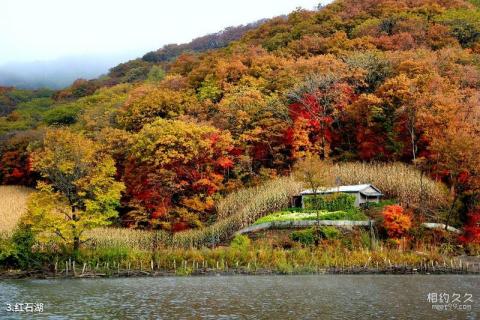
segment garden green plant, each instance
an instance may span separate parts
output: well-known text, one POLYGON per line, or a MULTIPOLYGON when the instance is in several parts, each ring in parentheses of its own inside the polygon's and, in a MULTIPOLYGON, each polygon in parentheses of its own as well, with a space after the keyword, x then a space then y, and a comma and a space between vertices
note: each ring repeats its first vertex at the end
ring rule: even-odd
POLYGON ((345 193, 335 193, 333 194, 322 195, 315 197, 311 195, 307 195, 303 197, 304 205, 305 209, 310 209, 332 211, 337 211, 353 209, 355 201, 355 196, 345 193))
POLYGON ((282 211, 273 213, 267 216, 262 217, 254 223, 257 224, 272 222, 289 221, 316 220, 318 218, 321 220, 351 220, 355 221, 362 220, 366 220, 367 218, 362 212, 358 210, 340 211, 331 212, 319 210, 309 210, 311 211, 300 212, 282 211))

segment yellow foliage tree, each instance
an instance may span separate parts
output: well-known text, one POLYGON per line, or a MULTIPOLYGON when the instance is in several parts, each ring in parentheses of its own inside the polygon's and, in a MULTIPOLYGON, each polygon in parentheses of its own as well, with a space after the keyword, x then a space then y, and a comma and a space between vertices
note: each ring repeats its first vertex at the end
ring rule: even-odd
POLYGON ((40 241, 59 240, 67 245, 72 246, 74 252, 78 251, 82 242, 86 241, 84 234, 86 230, 110 224, 110 219, 117 216, 116 208, 119 204, 121 193, 124 189, 124 184, 114 180, 115 171, 114 160, 103 150, 99 144, 85 137, 81 134, 72 132, 66 129, 47 130, 44 140, 43 146, 37 151, 33 153, 33 166, 42 176, 45 180, 38 183, 38 192, 34 193, 29 200, 28 209, 28 214, 24 220, 26 224, 31 226, 32 230, 40 241))

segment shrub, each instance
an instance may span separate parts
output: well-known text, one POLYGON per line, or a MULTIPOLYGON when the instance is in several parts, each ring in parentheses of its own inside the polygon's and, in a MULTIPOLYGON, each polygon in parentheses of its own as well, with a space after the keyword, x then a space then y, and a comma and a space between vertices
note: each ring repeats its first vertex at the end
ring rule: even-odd
POLYGON ((248 236, 244 235, 236 235, 232 241, 230 245, 232 248, 240 250, 247 250, 249 247, 251 243, 251 242, 248 236))
POLYGON ((336 227, 330 226, 325 226, 320 228, 320 234, 321 234, 323 238, 330 240, 339 238, 341 234, 340 229, 339 231, 336 227))
POLYGON ((391 205, 385 207, 382 214, 384 220, 383 225, 386 230, 389 237, 395 239, 403 237, 410 229, 412 225, 412 218, 410 214, 406 212, 401 206, 397 205, 391 205))
POLYGON ((295 231, 290 234, 291 239, 298 242, 302 243, 304 245, 311 245, 315 243, 315 236, 314 232, 316 232, 311 228, 309 229, 302 230, 298 231, 295 231))
POLYGON ((35 243, 35 238, 33 232, 28 228, 19 228, 16 229, 11 238, 0 239, 0 265, 19 267, 23 269, 29 269, 35 267, 39 267, 41 264, 40 258, 41 258, 40 254, 32 251, 32 248, 35 243))
POLYGON ((69 125, 75 123, 77 120, 79 109, 77 106, 63 105, 65 106, 59 106, 51 109, 45 113, 44 120, 48 125, 69 125))
POLYGON ((93 247, 108 247, 114 244, 146 250, 151 250, 153 246, 191 247, 214 246, 231 238, 235 232, 251 224, 259 218, 286 207, 289 203, 292 196, 296 195, 301 189, 301 184, 289 177, 272 180, 262 185, 233 192, 220 202, 218 209, 222 214, 218 221, 211 225, 202 229, 178 232, 172 235, 162 231, 157 232, 127 229, 111 228, 99 228, 87 231, 85 237, 91 239, 86 245, 93 247))

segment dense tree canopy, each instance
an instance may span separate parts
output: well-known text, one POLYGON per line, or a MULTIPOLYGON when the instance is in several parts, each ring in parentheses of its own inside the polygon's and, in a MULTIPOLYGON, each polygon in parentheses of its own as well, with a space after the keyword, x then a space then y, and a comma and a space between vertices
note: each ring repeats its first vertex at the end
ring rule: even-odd
MULTIPOLYGON (((452 210, 463 205, 465 213, 477 206, 480 189, 479 155, 480 111, 480 13, 477 1, 451 0, 370 0, 366 1, 338 0, 316 11, 298 10, 288 15, 266 21, 223 48, 204 52, 187 52, 168 47, 116 67, 104 78, 91 81, 78 81, 69 88, 51 95, 23 97, 27 94, 7 88, 0 91, 0 104, 5 105, 0 114, 0 133, 54 126, 69 126, 69 130, 81 132, 103 148, 115 161, 117 180, 125 182, 127 189, 123 199, 122 217, 125 224, 178 230, 202 225, 214 217, 216 198, 230 190, 288 173, 300 158, 316 156, 333 161, 401 161, 418 166, 427 174, 448 184, 451 189, 452 210)), ((11 183, 14 177, 21 184, 28 152, 22 144, 7 146, 4 138, 0 152, 0 177, 3 183, 11 183)))
POLYGON ((129 204, 133 209, 125 220, 129 224, 133 223, 148 224, 161 224, 164 228, 177 230, 198 225, 209 217, 204 214, 211 213, 214 208, 214 195, 224 188, 224 182, 228 177, 228 170, 232 168, 233 162, 231 158, 232 140, 229 133, 225 133, 207 125, 199 125, 180 121, 159 119, 152 123, 145 125, 141 131, 135 135, 134 142, 131 149, 124 176, 130 198, 129 204))

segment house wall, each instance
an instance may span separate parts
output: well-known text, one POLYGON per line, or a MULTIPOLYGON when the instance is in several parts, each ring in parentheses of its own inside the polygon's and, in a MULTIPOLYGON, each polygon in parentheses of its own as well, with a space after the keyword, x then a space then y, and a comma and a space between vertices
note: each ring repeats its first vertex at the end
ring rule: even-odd
POLYGON ((361 206, 359 205, 363 203, 364 203, 364 199, 362 199, 363 197, 360 193, 356 193, 355 195, 356 199, 354 205, 357 207, 361 206))
POLYGON ((360 204, 369 203, 371 202, 378 203, 380 199, 380 197, 376 196, 372 197, 374 196, 369 197, 359 194, 361 199, 359 203, 360 204))

